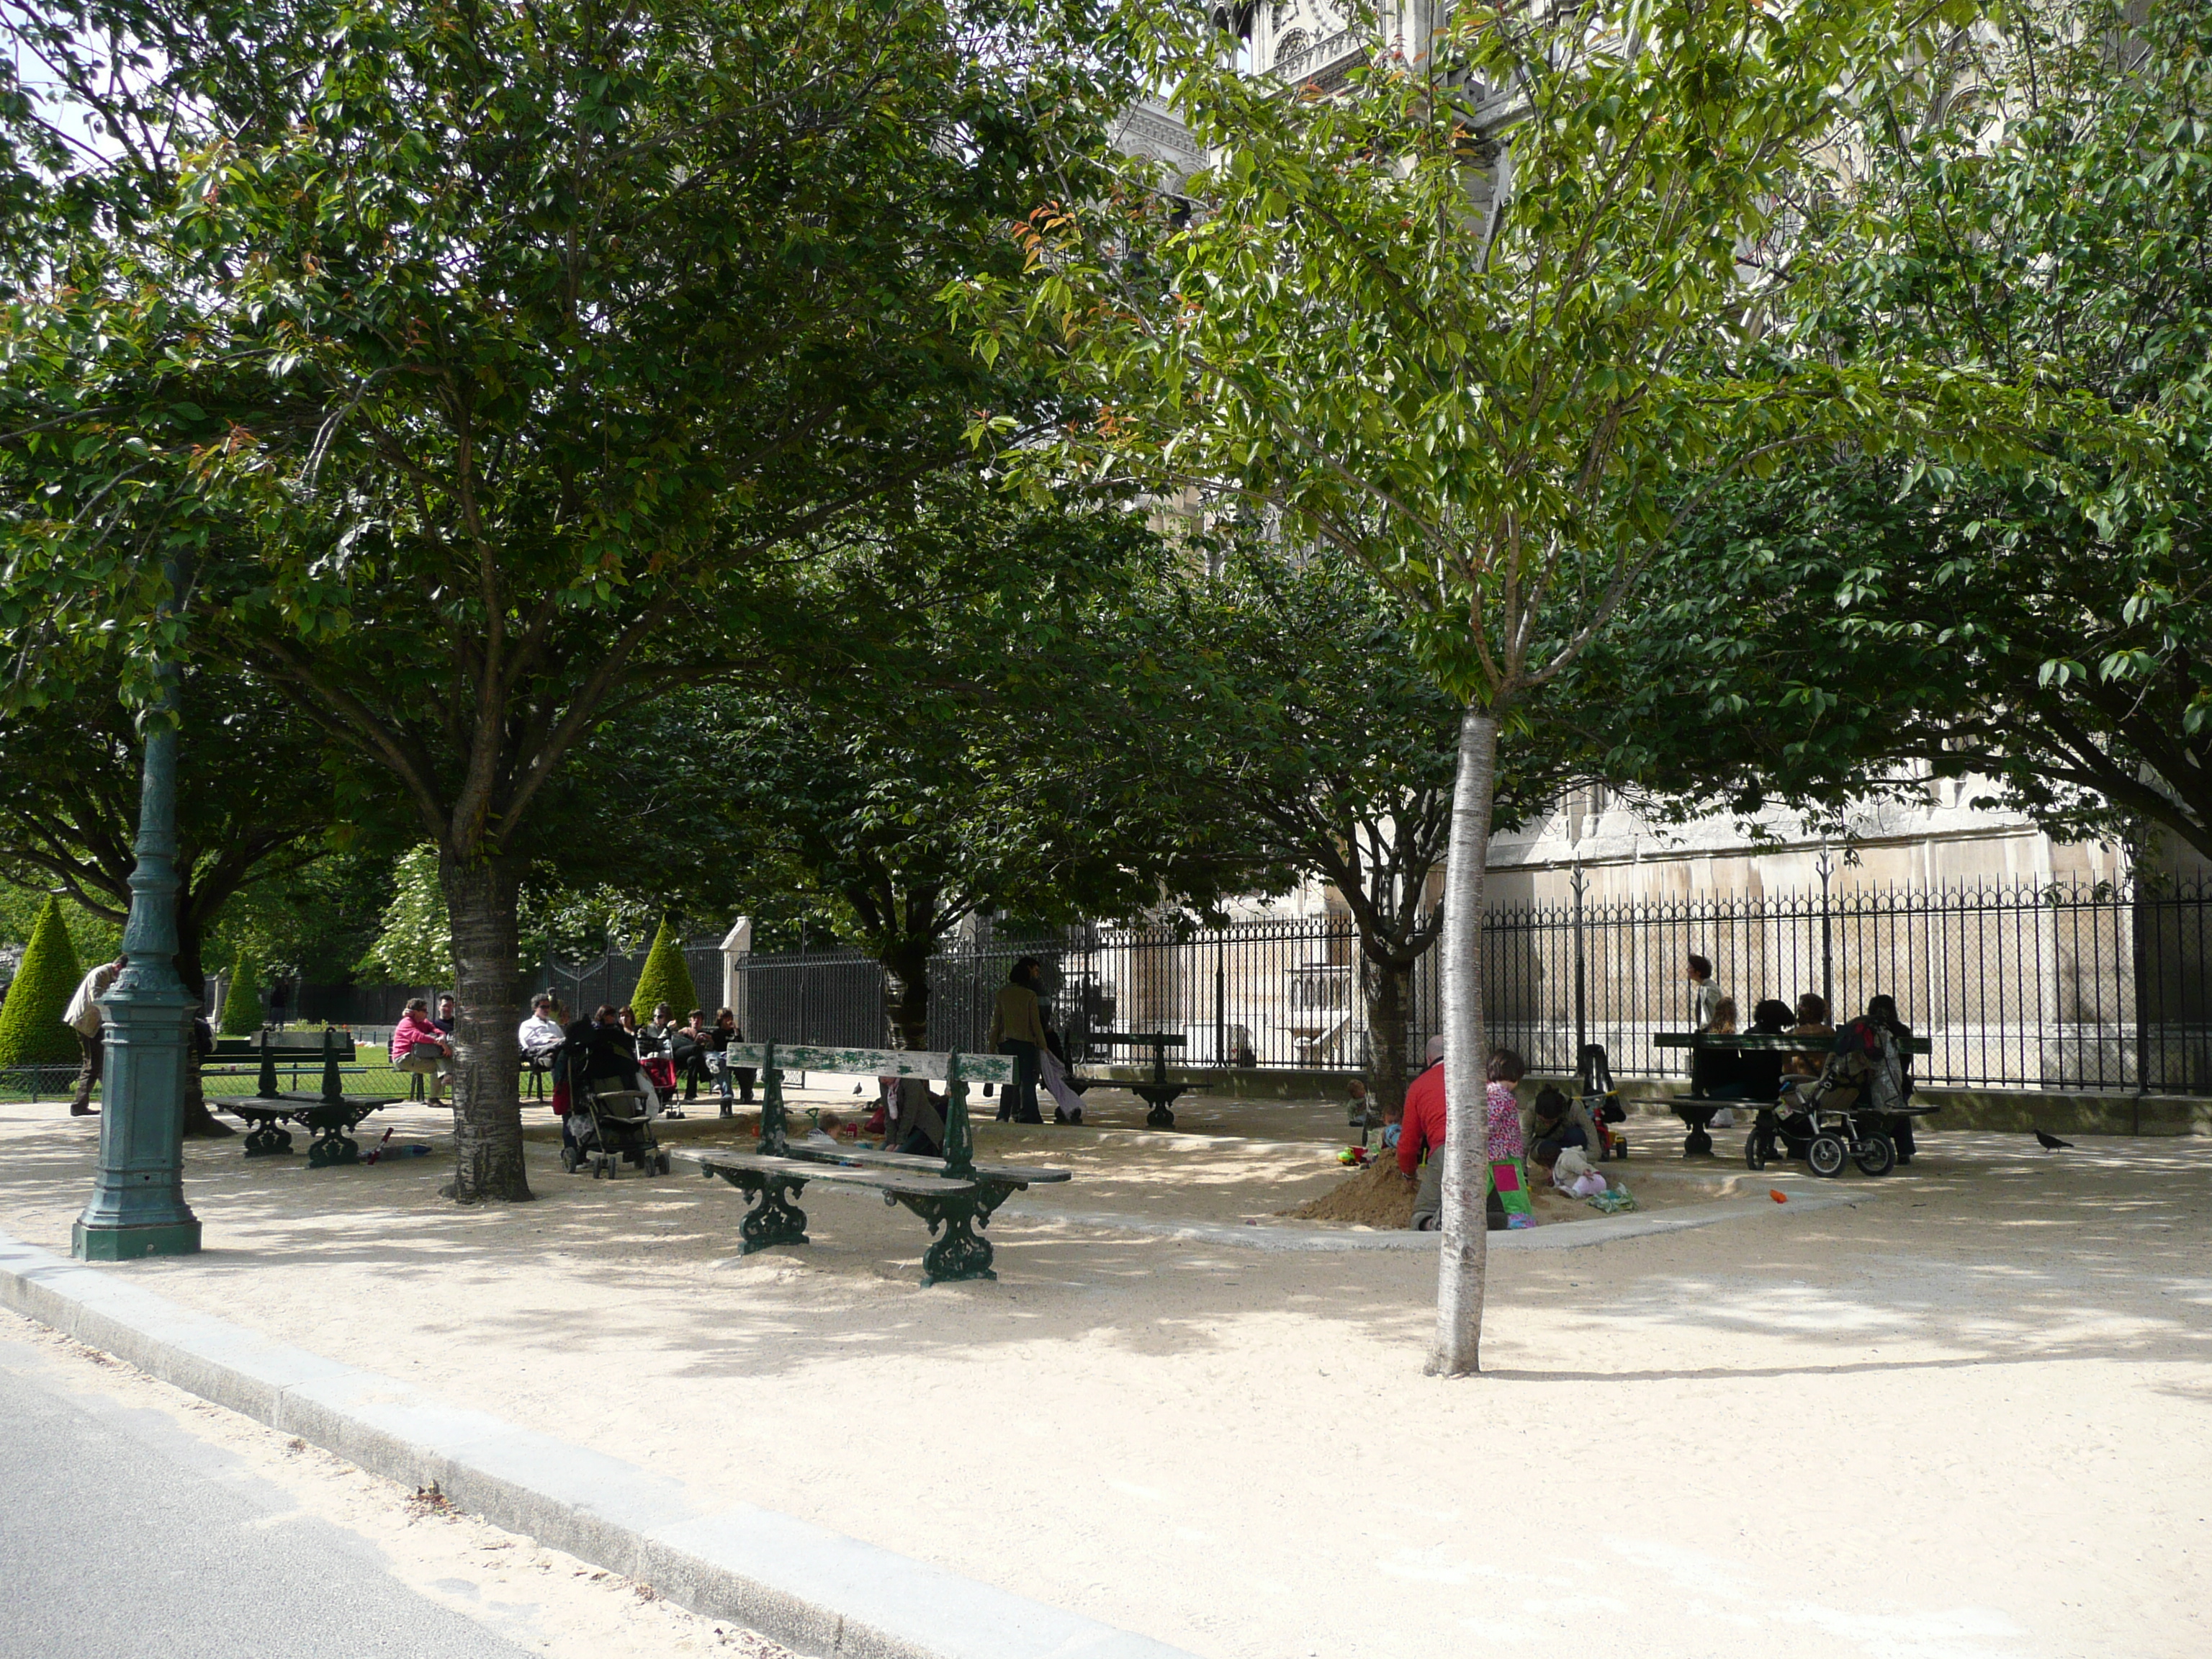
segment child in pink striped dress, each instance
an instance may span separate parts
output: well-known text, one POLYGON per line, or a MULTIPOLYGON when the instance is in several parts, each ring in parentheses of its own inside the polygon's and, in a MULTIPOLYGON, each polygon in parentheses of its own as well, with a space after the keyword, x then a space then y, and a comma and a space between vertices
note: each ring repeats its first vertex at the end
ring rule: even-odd
POLYGON ((1487 1063, 1486 1111, 1488 1135, 1488 1157, 1492 1162, 1522 1159, 1525 1152, 1522 1120, 1515 1087, 1526 1075, 1527 1063, 1515 1050, 1501 1047, 1492 1050, 1487 1063))

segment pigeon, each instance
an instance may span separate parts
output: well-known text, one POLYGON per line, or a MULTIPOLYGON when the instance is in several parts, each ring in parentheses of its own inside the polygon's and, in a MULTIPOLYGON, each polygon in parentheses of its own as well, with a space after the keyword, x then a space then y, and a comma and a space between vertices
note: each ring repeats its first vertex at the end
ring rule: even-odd
POLYGON ((2034 1133, 2039 1144, 2047 1152, 2063 1149, 2072 1149, 2073 1143, 2057 1138, 2039 1128, 2034 1133))

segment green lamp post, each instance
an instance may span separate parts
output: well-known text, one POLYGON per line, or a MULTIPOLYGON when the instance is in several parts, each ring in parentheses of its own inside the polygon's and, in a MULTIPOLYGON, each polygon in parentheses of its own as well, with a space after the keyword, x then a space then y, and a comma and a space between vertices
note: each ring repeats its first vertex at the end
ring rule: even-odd
MULTIPOLYGON (((72 1230, 72 1255, 85 1261, 116 1261, 199 1251, 202 1227, 184 1199, 181 1177, 184 1084, 191 1012, 199 1000, 184 987, 176 967, 176 793, 178 756, 178 672, 173 661, 158 669, 159 694, 147 720, 136 866, 130 879, 132 896, 122 945, 127 964, 100 1003, 107 1023, 98 1168, 92 1197, 72 1230)), ((182 605, 184 572, 173 560, 167 568, 172 593, 165 610, 173 612, 182 605)))

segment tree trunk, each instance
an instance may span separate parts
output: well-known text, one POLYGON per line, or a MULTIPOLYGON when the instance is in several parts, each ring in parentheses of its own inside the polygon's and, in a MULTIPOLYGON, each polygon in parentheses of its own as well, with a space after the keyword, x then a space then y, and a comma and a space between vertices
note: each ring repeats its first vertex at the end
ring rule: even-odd
POLYGON ((927 971, 930 943, 908 941, 892 948, 878 958, 885 974, 885 1011, 894 1047, 908 1051, 927 1051, 928 1045, 928 1007, 931 994, 927 971))
POLYGON ((1399 966, 1370 954, 1365 957, 1365 1001, 1369 1037, 1370 1084, 1373 1106, 1386 1115, 1402 1107, 1408 1079, 1407 1043, 1412 966, 1399 966))
MULTIPOLYGON (((200 1073, 200 1057, 189 1033, 185 1051, 182 1132, 185 1138, 224 1138, 237 1133, 231 1127, 214 1118, 206 1103, 200 1073)), ((194 1013, 207 1012, 200 1000, 205 995, 202 930, 196 913, 181 888, 177 908, 178 969, 187 993, 195 1000, 194 1013)))
POLYGON ((493 1199, 520 1202, 532 1199, 523 1157, 517 1040, 520 980, 517 964, 519 869, 503 857, 465 860, 441 851, 440 878, 449 910, 459 1024, 455 1036, 456 1077, 453 1107, 457 1148, 456 1177, 447 1194, 464 1205, 493 1199))
POLYGON ((1489 1181, 1486 1100, 1486 1046, 1483 1033, 1481 931, 1484 888, 1495 781, 1498 720, 1492 710, 1470 705, 1462 721, 1449 837, 1442 945, 1447 1108, 1437 1318, 1434 1347, 1425 1370, 1431 1375, 1463 1376, 1478 1371, 1486 1255, 1486 1202, 1489 1181))

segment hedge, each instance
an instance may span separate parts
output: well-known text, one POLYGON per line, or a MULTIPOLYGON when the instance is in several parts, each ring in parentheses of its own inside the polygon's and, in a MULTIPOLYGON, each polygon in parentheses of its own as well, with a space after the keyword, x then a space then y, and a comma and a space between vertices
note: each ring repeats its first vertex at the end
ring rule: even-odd
POLYGON ((63 1023, 63 1013, 83 975, 55 899, 50 896, 40 911, 25 954, 0 1013, 0 1066, 75 1063, 82 1058, 76 1035, 63 1023))
POLYGON ((693 1006, 701 1006, 681 946, 664 916, 630 1000, 641 1025, 651 1019, 653 1006, 662 1001, 669 1004, 680 1021, 693 1006))
POLYGON ((257 1035, 264 1022, 258 986, 258 965, 242 945, 237 953, 221 1014, 220 1033, 229 1037, 257 1035))

